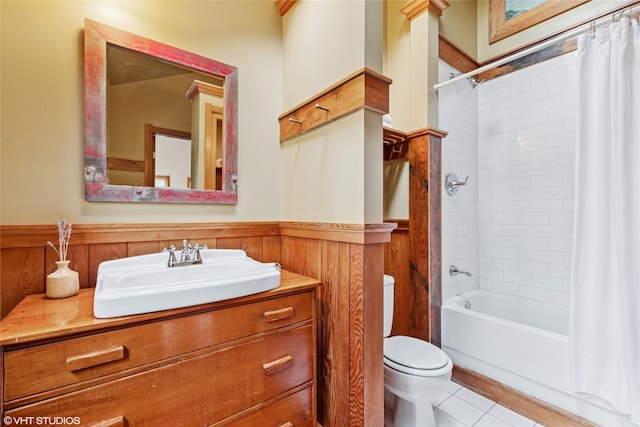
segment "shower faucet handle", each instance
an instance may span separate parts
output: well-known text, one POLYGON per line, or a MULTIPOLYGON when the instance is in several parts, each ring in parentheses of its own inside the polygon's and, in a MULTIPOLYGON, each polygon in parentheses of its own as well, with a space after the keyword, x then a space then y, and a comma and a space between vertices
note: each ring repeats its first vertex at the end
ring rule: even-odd
POLYGON ((452 276, 456 276, 459 274, 464 274, 470 277, 473 275, 471 273, 467 271, 463 271, 454 265, 451 265, 449 269, 449 274, 452 276))
POLYGON ((448 195, 453 196, 457 191, 460 186, 466 186, 470 175, 467 175, 464 181, 459 181, 458 177, 455 173, 451 173, 446 176, 445 181, 445 188, 448 195))

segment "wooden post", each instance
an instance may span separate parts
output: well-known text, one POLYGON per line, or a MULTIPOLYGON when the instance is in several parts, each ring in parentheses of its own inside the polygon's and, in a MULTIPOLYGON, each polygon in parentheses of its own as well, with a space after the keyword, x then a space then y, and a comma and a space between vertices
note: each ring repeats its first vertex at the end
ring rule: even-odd
POLYGON ((409 133, 409 164, 410 168, 409 187, 409 292, 413 292, 413 303, 410 307, 410 332, 412 336, 429 341, 435 345, 440 346, 440 306, 442 301, 441 288, 442 281, 441 272, 441 236, 441 140, 446 136, 446 132, 429 127, 409 133))

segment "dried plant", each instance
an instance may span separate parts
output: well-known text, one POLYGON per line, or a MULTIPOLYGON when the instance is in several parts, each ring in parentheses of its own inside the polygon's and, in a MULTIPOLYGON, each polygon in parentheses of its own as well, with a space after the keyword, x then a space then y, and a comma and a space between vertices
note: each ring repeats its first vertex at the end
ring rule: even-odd
POLYGON ((53 248, 56 252, 60 258, 60 261, 65 261, 67 254, 68 246, 72 230, 71 224, 67 223, 65 219, 60 220, 56 218, 56 223, 58 228, 59 240, 59 249, 56 248, 54 244, 50 241, 47 242, 47 245, 53 248))

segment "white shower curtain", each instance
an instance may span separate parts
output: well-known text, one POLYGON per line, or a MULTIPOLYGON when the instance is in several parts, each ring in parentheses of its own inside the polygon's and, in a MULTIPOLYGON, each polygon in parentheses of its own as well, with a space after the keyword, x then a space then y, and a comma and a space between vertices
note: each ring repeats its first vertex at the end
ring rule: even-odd
POLYGON ((572 384, 575 391, 592 394, 608 402, 617 410, 630 416, 632 423, 640 424, 640 32, 637 21, 625 18, 597 31, 595 37, 585 33, 578 41, 577 72, 578 125, 576 148, 575 219, 571 289, 570 350, 572 384))

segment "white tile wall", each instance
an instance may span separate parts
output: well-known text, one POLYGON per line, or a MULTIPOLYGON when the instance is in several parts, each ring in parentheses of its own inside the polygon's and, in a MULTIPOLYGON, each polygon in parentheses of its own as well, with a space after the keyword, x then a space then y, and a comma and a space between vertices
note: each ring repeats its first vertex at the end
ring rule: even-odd
MULTIPOLYGON (((447 298, 478 287, 479 272, 478 193, 479 188, 478 171, 478 93, 466 80, 447 86, 439 91, 439 128, 449 133, 443 141, 442 156, 443 183, 447 173, 456 173, 461 181, 469 174, 468 185, 461 187, 455 196, 447 196, 443 186, 442 217, 442 232, 443 298, 447 298), (471 272, 472 276, 459 275, 451 278, 448 271, 452 263, 462 270, 471 272)), ((448 79, 450 72, 458 72, 441 60, 439 72, 439 82, 448 79)))
MULTIPOLYGON (((443 175, 454 169, 460 175, 470 174, 469 185, 452 198, 443 193, 443 268, 448 269, 448 263, 454 261, 464 267, 476 268, 478 280, 459 282, 450 279, 447 271, 443 272, 443 294, 445 298, 477 286, 501 292, 568 305, 569 280, 573 225, 575 117, 575 53, 570 53, 484 83, 473 91, 460 84, 439 93, 439 127, 449 133, 443 144, 443 175), (477 262, 471 261, 472 252, 474 226, 477 227, 477 262), (471 164, 475 156, 478 161, 475 169, 471 164), (473 108, 477 108, 477 116, 472 118, 473 108), (475 136, 472 129, 476 125, 475 136)), ((451 68, 441 61, 441 81, 447 78, 451 68)))

